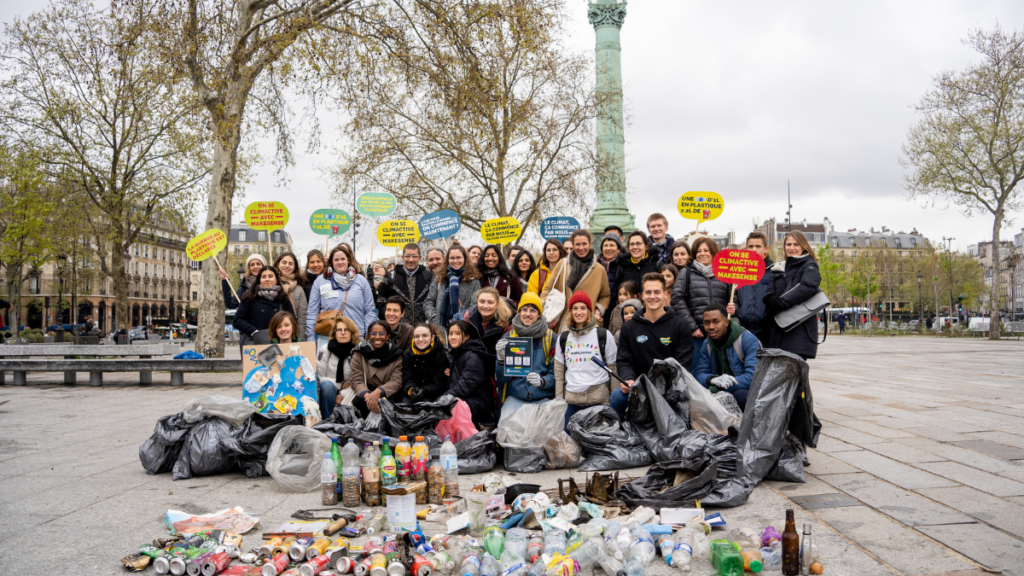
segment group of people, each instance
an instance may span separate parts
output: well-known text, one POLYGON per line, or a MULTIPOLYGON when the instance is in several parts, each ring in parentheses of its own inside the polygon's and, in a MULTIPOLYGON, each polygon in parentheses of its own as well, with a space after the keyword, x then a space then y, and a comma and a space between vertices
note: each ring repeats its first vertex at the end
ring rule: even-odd
POLYGON ((816 357, 818 320, 812 317, 786 332, 775 328, 774 316, 804 302, 819 290, 820 277, 814 252, 801 231, 785 235, 785 260, 775 263, 769 258, 767 237, 756 231, 748 236, 745 247, 765 259, 767 273, 757 285, 740 287, 730 302, 731 286, 715 278, 711 261, 720 248, 712 238, 699 237, 691 244, 671 238, 666 217, 654 213, 647 222, 647 233, 638 230, 626 235, 616 227, 609 227, 596 246, 589 230, 577 230, 564 242, 549 239, 536 257, 521 246, 431 248, 424 256, 416 243, 404 246, 401 264, 389 271, 375 265, 364 272, 348 244, 339 244, 325 257, 316 249, 307 254, 304 274, 294 253, 280 254, 271 266, 259 254, 248 257, 246 278, 235 293, 223 282, 226 303, 237 307, 233 324, 244 340, 259 343, 317 341, 321 414, 328 416, 336 404, 352 404, 364 417, 379 410, 382 397, 392 402, 431 401, 448 392, 467 403, 476 426, 496 426, 526 403, 542 403, 558 396, 567 402, 566 422, 577 410, 607 404, 624 416, 631 386, 656 360, 674 358, 711 392, 727 391, 743 409, 761 346, 779 348, 808 359, 816 357), (508 338, 532 338, 532 355, 527 376, 507 376, 504 364, 508 338))

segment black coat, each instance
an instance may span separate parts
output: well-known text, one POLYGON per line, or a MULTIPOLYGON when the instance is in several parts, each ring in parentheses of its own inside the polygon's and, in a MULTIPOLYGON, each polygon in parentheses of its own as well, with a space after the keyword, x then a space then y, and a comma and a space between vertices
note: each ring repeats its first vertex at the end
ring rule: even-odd
POLYGON ((671 305, 673 309, 687 327, 690 332, 699 329, 703 330, 703 312, 709 304, 714 303, 726 306, 729 301, 731 286, 722 282, 716 278, 707 278, 691 264, 680 272, 672 289, 671 305))
POLYGON ((487 352, 481 340, 473 338, 456 348, 449 351, 450 375, 448 386, 449 393, 466 402, 471 410, 474 425, 492 423, 495 404, 495 387, 489 374, 493 373, 494 355, 487 352))
POLYGON ((232 292, 230 285, 227 280, 222 280, 222 291, 226 309, 237 309, 241 299, 244 294, 251 286, 255 279, 252 275, 242 280, 236 291, 232 292))
MULTIPOLYGON (((492 355, 496 355, 496 345, 498 341, 507 330, 508 326, 502 327, 492 320, 488 325, 486 329, 483 328, 483 321, 478 309, 474 306, 469 312, 466 320, 477 329, 479 337, 488 353, 492 355)), ((489 374, 494 375, 494 367, 492 364, 489 374)))
POLYGON ((433 272, 421 265, 411 273, 403 266, 396 267, 393 275, 386 277, 385 283, 380 286, 379 291, 384 300, 392 296, 398 296, 402 298, 405 304, 405 310, 402 321, 413 324, 426 321, 427 315, 425 306, 431 282, 434 278, 433 272))
POLYGON ((237 308, 232 325, 241 333, 251 337, 255 332, 268 329, 272 316, 282 310, 295 314, 294 310, 290 301, 287 297, 282 301, 272 301, 262 297, 258 297, 253 300, 242 299, 237 308))
POLYGON ((418 387, 424 391, 425 395, 421 401, 434 401, 448 391, 448 377, 444 371, 450 367, 449 358, 442 343, 437 342, 435 337, 434 348, 427 354, 414 354, 411 348, 405 350, 403 354, 403 382, 402 391, 403 397, 408 397, 409 390, 414 387, 418 387))
POLYGON ((493 278, 485 275, 480 278, 481 288, 490 286, 495 288, 501 296, 513 301, 517 307, 523 292, 522 286, 517 277, 513 277, 509 278, 499 274, 493 278), (493 280, 493 284, 489 283, 493 280))
MULTIPOLYGON (((781 310, 771 310, 766 314, 773 319, 777 313, 806 301, 819 291, 821 278, 817 261, 811 255, 801 258, 788 257, 783 263, 778 263, 770 269, 771 280, 764 300, 767 305, 774 295, 780 298, 784 306, 781 310), (776 270, 783 265, 785 270, 776 270)), ((771 330, 769 338, 769 348, 778 348, 805 358, 816 358, 818 331, 817 317, 812 317, 787 332, 781 331, 773 320, 770 324, 771 330)))
POLYGON ((320 274, 313 274, 307 271, 305 273, 306 277, 306 281, 303 287, 306 297, 306 301, 308 302, 313 283, 317 278, 321 276, 320 274))
POLYGON ((603 319, 606 327, 610 325, 612 312, 619 303, 618 297, 620 285, 628 281, 632 281, 636 284, 638 292, 642 293, 642 277, 648 273, 657 273, 660 265, 660 250, 652 245, 643 259, 638 263, 633 263, 629 251, 621 253, 609 267, 616 267, 614 284, 610 282, 611 296, 610 302, 603 319))

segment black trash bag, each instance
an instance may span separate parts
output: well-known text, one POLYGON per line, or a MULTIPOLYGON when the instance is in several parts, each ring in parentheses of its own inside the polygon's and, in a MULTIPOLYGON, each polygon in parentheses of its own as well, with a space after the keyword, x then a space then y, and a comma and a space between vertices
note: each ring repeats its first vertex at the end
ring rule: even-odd
POLYGON ((452 410, 458 401, 456 397, 449 394, 444 394, 434 402, 420 402, 409 404, 392 402, 386 398, 382 398, 380 402, 380 414, 387 424, 389 432, 395 436, 407 436, 412 437, 420 435, 424 436, 433 431, 441 420, 450 419, 452 410))
POLYGON ((600 471, 622 469, 650 465, 653 459, 640 434, 631 422, 620 422, 615 411, 608 405, 588 407, 576 413, 569 419, 568 428, 571 436, 581 446, 586 457, 580 465, 577 471, 600 471))
POLYGON ((279 414, 264 414, 258 413, 251 416, 230 436, 221 439, 221 447, 229 456, 235 458, 241 470, 247 477, 255 478, 267 475, 266 468, 267 454, 270 446, 279 431, 287 426, 298 425, 304 425, 303 416, 279 414))
MULTIPOLYGON (((495 451, 495 442, 488 431, 481 431, 455 444, 458 455, 459 474, 475 474, 492 470, 497 460, 497 455, 495 451)), ((430 453, 435 453, 432 448, 430 453)))
POLYGON ((385 435, 388 431, 386 427, 387 425, 380 413, 375 413, 371 412, 363 422, 362 429, 369 431, 377 432, 385 435))
POLYGON ((522 448, 504 447, 504 467, 506 471, 522 473, 533 473, 538 472, 544 469, 547 462, 546 450, 542 447, 536 448, 522 448))
POLYGON ((787 435, 786 441, 778 458, 765 479, 770 480, 798 483, 806 483, 803 463, 804 451, 798 440, 791 435, 787 435))
POLYGON ((171 471, 189 431, 197 424, 186 422, 182 413, 161 417, 155 427, 153 435, 139 448, 139 455, 142 466, 150 474, 159 474, 171 471))
POLYGON ((221 446, 222 439, 231 436, 236 429, 226 422, 218 418, 207 418, 198 423, 190 430, 172 470, 172 479, 177 480, 195 477, 214 475, 237 470, 238 466, 234 458, 230 457, 221 446))
POLYGON ((388 436, 375 431, 368 431, 357 425, 347 425, 323 421, 313 426, 312 428, 323 433, 332 438, 338 438, 340 443, 342 442, 347 443, 347 438, 352 438, 362 451, 364 444, 368 443, 372 444, 375 441, 380 442, 388 436))
POLYGON ((647 506, 659 511, 664 507, 695 507, 695 500, 702 499, 713 491, 718 473, 715 459, 703 452, 688 458, 670 462, 657 463, 650 467, 645 475, 617 489, 615 496, 632 508, 640 506, 647 506), (680 473, 687 479, 677 484, 673 485, 680 473))
POLYGON ((348 405, 336 405, 333 411, 328 417, 321 420, 321 422, 331 423, 345 425, 352 425, 360 428, 364 428, 364 421, 359 415, 358 411, 354 406, 348 405))

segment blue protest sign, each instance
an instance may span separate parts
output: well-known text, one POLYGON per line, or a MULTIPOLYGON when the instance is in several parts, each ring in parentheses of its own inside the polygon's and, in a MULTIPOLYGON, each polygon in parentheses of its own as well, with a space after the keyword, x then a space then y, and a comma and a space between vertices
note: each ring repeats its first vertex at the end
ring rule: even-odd
POLYGON ((436 240, 445 238, 455 234, 461 229, 461 219, 457 213, 451 210, 441 210, 423 216, 418 222, 421 238, 428 240, 436 240))
POLYGON ((547 217, 542 221, 540 229, 541 236, 546 240, 552 239, 562 241, 570 237, 572 233, 580 228, 580 223, 576 218, 564 216, 547 217))

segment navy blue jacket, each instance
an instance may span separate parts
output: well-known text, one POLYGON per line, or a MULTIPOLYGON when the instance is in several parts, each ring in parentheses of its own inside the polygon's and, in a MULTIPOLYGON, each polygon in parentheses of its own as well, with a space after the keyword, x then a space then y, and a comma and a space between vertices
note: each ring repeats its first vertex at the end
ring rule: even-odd
POLYGON ((735 304, 740 325, 748 331, 757 334, 768 327, 764 327, 766 316, 770 316, 763 301, 771 280, 771 275, 768 270, 774 263, 770 257, 765 257, 766 272, 760 281, 756 284, 737 288, 735 296, 735 304))
MULTIPOLYGON (((533 339, 531 363, 531 371, 539 374, 543 382, 542 387, 538 388, 529 383, 525 376, 506 376, 504 372, 503 358, 497 357, 496 380, 499 384, 505 385, 505 396, 511 396, 521 400, 529 402, 554 397, 555 387, 554 358, 554 346, 558 337, 549 329, 543 337, 533 339)), ((512 330, 502 335, 501 340, 506 340, 514 335, 512 330)))
POLYGON ((251 337, 254 332, 268 329, 272 316, 282 310, 289 312, 294 315, 294 310, 289 299, 285 298, 283 303, 279 301, 273 301, 260 297, 250 300, 242 299, 237 308, 232 324, 241 333, 251 337))

